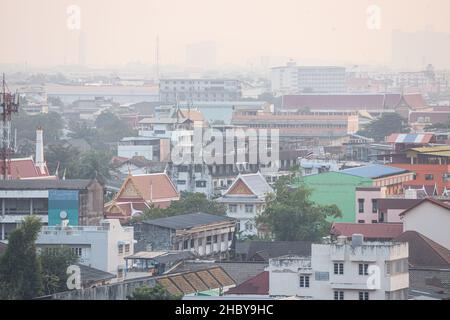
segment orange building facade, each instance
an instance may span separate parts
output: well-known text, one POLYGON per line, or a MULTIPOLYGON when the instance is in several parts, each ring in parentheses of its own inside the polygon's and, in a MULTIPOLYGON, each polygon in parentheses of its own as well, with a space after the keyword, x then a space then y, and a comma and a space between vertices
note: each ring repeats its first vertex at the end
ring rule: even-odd
POLYGON ((428 164, 406 164, 400 163, 398 164, 388 164, 391 166, 408 170, 415 173, 414 180, 407 182, 407 185, 416 186, 436 186, 438 194, 441 195, 445 189, 450 190, 450 165, 428 164))

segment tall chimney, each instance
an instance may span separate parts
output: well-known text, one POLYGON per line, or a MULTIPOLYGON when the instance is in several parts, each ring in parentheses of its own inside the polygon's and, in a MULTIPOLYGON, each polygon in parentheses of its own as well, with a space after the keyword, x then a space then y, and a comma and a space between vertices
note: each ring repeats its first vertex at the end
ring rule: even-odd
POLYGON ((38 127, 36 131, 36 152, 35 165, 40 169, 41 173, 44 173, 45 171, 44 150, 43 143, 43 131, 42 127, 38 127))

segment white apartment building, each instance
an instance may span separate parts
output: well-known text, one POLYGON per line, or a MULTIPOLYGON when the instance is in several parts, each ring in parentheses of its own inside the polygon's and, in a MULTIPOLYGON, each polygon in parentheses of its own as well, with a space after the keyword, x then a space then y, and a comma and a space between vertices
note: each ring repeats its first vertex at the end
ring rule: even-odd
POLYGON ((159 161, 160 155, 160 139, 155 137, 124 137, 118 144, 118 151, 117 156, 127 158, 139 157, 143 157, 148 160, 153 161, 151 160, 159 161))
POLYGON ((272 68, 270 73, 271 87, 272 92, 278 95, 301 93, 338 93, 347 91, 345 82, 346 76, 346 70, 344 67, 326 66, 297 66, 295 62, 290 61, 284 66, 272 68))
POLYGON ((173 103, 190 101, 194 101, 198 102, 203 101, 237 101, 241 99, 242 93, 240 81, 235 79, 161 79, 159 87, 160 101, 164 103, 173 103))
POLYGON ((94 268, 117 275, 119 279, 123 277, 123 272, 125 268, 125 257, 134 254, 134 232, 133 227, 122 227, 118 219, 104 219, 99 226, 89 226, 73 227, 64 225, 49 227, 43 227, 36 242, 38 249, 43 250, 50 250, 55 247, 62 246, 67 246, 77 254, 79 258, 79 263, 94 268))
POLYGON ((380 242, 363 242, 363 235, 353 235, 352 241, 347 241, 345 237, 339 237, 337 243, 325 244, 312 244, 311 257, 285 256, 269 260, 269 295, 275 297, 283 297, 294 296, 302 299, 321 300, 403 300, 407 299, 409 284, 408 259, 408 243, 380 242))

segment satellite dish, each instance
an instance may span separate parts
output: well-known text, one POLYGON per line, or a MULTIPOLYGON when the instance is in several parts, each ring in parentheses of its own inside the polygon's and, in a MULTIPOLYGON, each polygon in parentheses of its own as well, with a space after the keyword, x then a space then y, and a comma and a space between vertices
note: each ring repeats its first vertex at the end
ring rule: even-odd
POLYGON ((63 220, 67 219, 68 215, 66 211, 61 211, 60 214, 60 218, 63 220))

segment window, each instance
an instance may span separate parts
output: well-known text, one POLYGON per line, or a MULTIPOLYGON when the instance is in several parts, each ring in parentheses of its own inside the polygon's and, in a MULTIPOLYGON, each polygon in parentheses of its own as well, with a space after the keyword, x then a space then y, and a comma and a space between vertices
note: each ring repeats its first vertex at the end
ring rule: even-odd
POLYGON ((344 273, 344 264, 342 263, 334 263, 334 274, 337 275, 343 275, 344 273))
POLYGON ((310 278, 309 276, 301 275, 300 278, 300 287, 303 288, 309 288, 309 282, 310 278))
POLYGON ((425 174, 425 180, 429 181, 434 179, 434 178, 433 174, 425 174))
POLYGON ((378 213, 378 200, 376 199, 372 199, 372 213, 378 213))
POLYGON ((362 199, 358 199, 358 212, 360 213, 364 213, 364 201, 366 200, 362 199))
POLYGON ((183 250, 187 250, 188 248, 188 244, 189 244, 188 240, 184 240, 183 243, 183 250))
MULTIPOLYGON (((80 257, 82 256, 82 248, 78 247, 74 247, 76 248, 71 248, 72 253, 77 256, 80 257)), ((120 250, 121 245, 120 247, 119 245, 119 253, 121 253, 120 250)), ((56 251, 57 250, 53 251, 56 252, 56 251)))
POLYGON ((180 185, 186 185, 186 180, 177 180, 177 184, 180 185))
POLYGON ((212 241, 212 237, 210 236, 209 235, 206 239, 206 245, 211 245, 212 241))
POLYGON ((221 234, 221 242, 225 242, 225 234, 221 234))
POLYGON ((385 269, 386 275, 390 275, 391 271, 390 272, 391 268, 391 264, 390 261, 386 261, 385 264, 385 269))
POLYGON ((230 204, 229 207, 229 212, 234 213, 238 212, 237 211, 237 205, 235 204, 230 204))
POLYGON ((365 291, 360 291, 359 294, 359 300, 369 300, 369 292, 365 291))
POLYGON ((245 205, 245 212, 248 213, 253 213, 254 209, 254 206, 252 205, 245 205))
POLYGON ((366 220, 358 220, 358 223, 362 223, 361 224, 366 222, 364 221, 366 220))
POLYGON ((124 249, 123 251, 124 247, 123 245, 119 245, 118 248, 118 250, 119 254, 123 254, 123 253, 124 249))
POLYGON ((216 235, 214 235, 213 240, 214 243, 216 244, 218 240, 218 236, 216 235))
POLYGON ((378 223, 378 220, 373 220, 371 221, 373 224, 378 223))
POLYGON ((359 275, 368 275, 368 264, 359 264, 359 268, 358 269, 359 275))
POLYGON ((130 244, 126 244, 125 247, 125 252, 128 253, 130 252, 130 244))
POLYGON ((228 235, 228 241, 232 241, 233 237, 233 233, 231 232, 229 232, 228 235))
POLYGON ((190 248, 194 248, 195 247, 194 243, 194 239, 191 239, 190 242, 190 248))
POLYGON ((344 300, 344 291, 334 291, 334 300, 344 300))
POLYGON ((203 240, 202 242, 203 239, 202 238, 198 238, 198 246, 202 246, 203 240))
POLYGON ((206 186, 206 181, 200 180, 201 181, 196 181, 196 187, 199 188, 205 188, 206 186))

